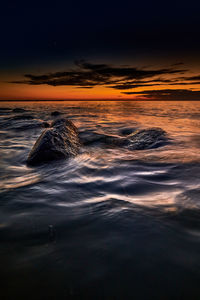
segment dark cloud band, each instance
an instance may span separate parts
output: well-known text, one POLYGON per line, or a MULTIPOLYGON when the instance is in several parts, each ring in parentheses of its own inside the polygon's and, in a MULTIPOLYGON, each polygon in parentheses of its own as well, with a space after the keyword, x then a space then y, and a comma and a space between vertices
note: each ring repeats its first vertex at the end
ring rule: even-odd
MULTIPOLYGON (((53 86, 72 86, 89 88, 100 85, 107 86, 116 89, 127 89, 134 88, 135 85, 142 86, 153 81, 154 81, 155 76, 159 76, 175 74, 179 74, 184 72, 187 70, 170 68, 161 69, 155 70, 157 69, 140 69, 133 67, 117 67, 109 65, 103 64, 91 64, 82 60, 75 62, 76 68, 75 70, 70 70, 63 72, 57 72, 48 74, 38 75, 28 74, 24 75, 25 80, 19 81, 15 81, 15 83, 23 83, 31 85, 41 85, 45 84, 53 86), (147 79, 150 81, 143 81, 147 79)), ((157 81, 162 81, 161 79, 157 81)))
POLYGON ((123 94, 130 95, 137 95, 137 97, 142 99, 157 100, 200 100, 200 91, 195 91, 184 89, 167 89, 163 90, 150 90, 139 92, 122 92, 123 94))

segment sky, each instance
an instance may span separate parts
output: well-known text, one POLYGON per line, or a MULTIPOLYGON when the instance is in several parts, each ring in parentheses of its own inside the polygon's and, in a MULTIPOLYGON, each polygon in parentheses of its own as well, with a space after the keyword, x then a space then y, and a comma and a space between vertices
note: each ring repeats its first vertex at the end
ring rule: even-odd
POLYGON ((0 9, 1 42, 0 47, 0 100, 82 100, 108 99, 167 100, 200 100, 200 20, 199 16, 200 4, 196 1, 107 1, 14 1, 8 0, 2 3, 0 9))

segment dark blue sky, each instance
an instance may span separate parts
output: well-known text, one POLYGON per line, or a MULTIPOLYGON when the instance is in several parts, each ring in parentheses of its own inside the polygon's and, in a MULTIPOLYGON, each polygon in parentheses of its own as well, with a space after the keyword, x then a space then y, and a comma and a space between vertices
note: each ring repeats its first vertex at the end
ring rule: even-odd
POLYGON ((200 17, 199 19, 200 6, 197 1, 177 2, 159 1, 161 2, 147 1, 133 1, 129 2, 125 1, 116 2, 110 1, 67 1, 63 2, 57 1, 52 2, 40 1, 12 1, 8 0, 1 4, 1 15, 0 19, 1 25, 1 55, 0 59, 3 64, 30 62, 38 59, 42 61, 44 59, 49 61, 62 58, 72 59, 76 58, 95 57, 109 57, 113 55, 120 58, 126 54, 131 56, 146 52, 147 55, 170 55, 178 58, 179 54, 187 56, 192 54, 197 55, 200 49, 200 17))

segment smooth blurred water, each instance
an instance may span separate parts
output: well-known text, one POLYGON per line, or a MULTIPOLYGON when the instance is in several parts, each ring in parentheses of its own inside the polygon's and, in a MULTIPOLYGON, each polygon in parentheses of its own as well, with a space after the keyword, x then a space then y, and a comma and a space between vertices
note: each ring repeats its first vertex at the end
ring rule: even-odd
POLYGON ((200 299, 200 134, 200 102, 136 102, 130 101, 106 102, 68 102, 1 102, 0 114, 0 251, 1 299, 145 299, 200 299), (83 148, 77 157, 42 165, 37 167, 28 167, 25 162, 29 152, 37 138, 44 129, 40 126, 44 120, 48 122, 54 119, 50 113, 56 110, 60 111, 62 115, 71 119, 81 132, 85 131, 119 135, 126 131, 151 127, 160 127, 166 130, 171 141, 168 145, 155 149, 131 151, 123 148, 99 145, 83 148), (26 109, 21 113, 15 113, 11 110, 16 107, 26 109))

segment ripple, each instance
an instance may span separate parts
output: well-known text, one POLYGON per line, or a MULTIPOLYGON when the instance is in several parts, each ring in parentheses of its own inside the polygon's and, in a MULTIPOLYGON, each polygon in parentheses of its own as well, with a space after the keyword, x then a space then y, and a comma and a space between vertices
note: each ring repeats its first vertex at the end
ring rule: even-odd
POLYGON ((22 187, 29 186, 37 183, 41 180, 40 176, 31 174, 32 175, 26 175, 22 176, 22 174, 19 178, 19 176, 10 178, 3 179, 0 184, 0 189, 4 190, 7 189, 16 189, 22 187))
MULTIPOLYGON (((119 102, 113 103, 64 102, 60 103, 25 103, 20 105, 27 111, 13 118, 12 109, 1 111, 1 122, 6 119, 13 124, 0 130, 0 173, 1 177, 0 194, 1 271, 12 289, 14 297, 19 296, 22 290, 27 296, 33 288, 42 286, 45 296, 62 299, 64 290, 74 290, 74 297, 87 294, 88 289, 95 300, 98 291, 99 298, 133 298, 133 292, 136 299, 147 299, 150 290, 155 299, 162 299, 164 293, 167 299, 181 298, 186 288, 191 299, 195 289, 199 291, 200 265, 200 197, 199 104, 187 103, 119 102), (36 167, 26 167, 26 160, 30 149, 41 132, 41 127, 24 131, 23 126, 32 123, 51 121, 52 111, 59 111, 64 115, 73 119, 77 127, 88 135, 98 132, 102 135, 119 136, 126 135, 134 131, 151 127, 162 127, 173 139, 173 143, 156 149, 134 151, 99 144, 94 147, 83 146, 80 155, 74 158, 36 167), (23 119, 26 114, 35 118, 23 119), (20 130, 15 130, 15 124, 20 130)), ((12 108, 19 107, 19 103, 12 103, 12 108)))

